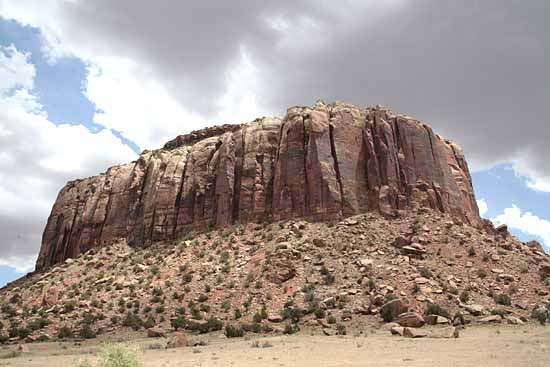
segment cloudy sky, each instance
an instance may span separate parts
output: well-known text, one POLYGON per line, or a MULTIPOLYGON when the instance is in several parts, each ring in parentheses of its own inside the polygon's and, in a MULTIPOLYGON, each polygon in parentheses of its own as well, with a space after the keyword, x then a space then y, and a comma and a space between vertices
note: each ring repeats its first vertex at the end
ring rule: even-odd
POLYGON ((310 105, 319 97, 327 101, 342 100, 364 106, 383 104, 430 124, 437 132, 458 142, 464 148, 473 172, 474 183, 482 214, 497 223, 507 223, 521 239, 537 239, 550 248, 550 123, 546 109, 550 99, 550 2, 543 0, 463 0, 261 1, 139 1, 133 0, 53 1, 0 0, 0 284, 33 269, 43 227, 57 193, 67 180, 97 174, 113 164, 133 160, 141 150, 157 148, 175 136, 203 126, 229 122, 245 122, 264 115, 283 115, 289 105, 310 105))

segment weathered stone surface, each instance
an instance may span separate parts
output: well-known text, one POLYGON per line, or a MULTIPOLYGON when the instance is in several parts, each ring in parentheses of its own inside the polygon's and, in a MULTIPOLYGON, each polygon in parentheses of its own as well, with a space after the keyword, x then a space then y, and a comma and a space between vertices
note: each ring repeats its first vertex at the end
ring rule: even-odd
POLYGON ((458 338, 459 336, 459 331, 456 327, 452 326, 447 327, 435 329, 430 332, 428 336, 428 337, 433 338, 458 338))
POLYGON ((395 115, 385 108, 379 107, 364 109, 343 103, 327 104, 319 102, 312 107, 291 107, 284 118, 262 118, 248 124, 218 126, 179 136, 158 150, 143 152, 135 162, 109 168, 105 174, 69 182, 60 192, 52 210, 43 234, 42 245, 36 266, 40 270, 117 239, 126 239, 131 246, 176 239, 189 231, 212 226, 221 227, 235 223, 299 217, 315 220, 330 220, 367 211, 377 211, 390 216, 408 208, 427 207, 451 214, 456 220, 476 225, 482 224, 474 196, 469 171, 461 149, 453 143, 438 136, 427 126, 407 116, 395 115))
POLYGON ((172 336, 167 343, 166 347, 167 349, 176 348, 186 347, 188 345, 188 341, 186 336, 185 335, 181 333, 177 333, 172 336))
POLYGON ((445 317, 437 315, 429 315, 425 317, 425 322, 430 325, 435 325, 450 324, 450 320, 445 317))
POLYGON ((422 329, 410 327, 405 327, 403 331, 403 336, 413 338, 420 338, 425 337, 429 335, 428 331, 422 329))
POLYGON ((164 330, 156 328, 152 328, 147 330, 147 336, 151 338, 156 338, 165 337, 166 335, 164 330))
POLYGON ((419 314, 415 312, 408 312, 401 314, 393 321, 404 327, 415 327, 413 328, 422 327, 425 323, 425 321, 423 317, 419 314))
POLYGON ((394 299, 384 304, 380 309, 380 314, 383 315, 387 313, 392 315, 392 319, 395 319, 400 315, 408 311, 408 306, 403 303, 404 302, 399 299, 394 299))

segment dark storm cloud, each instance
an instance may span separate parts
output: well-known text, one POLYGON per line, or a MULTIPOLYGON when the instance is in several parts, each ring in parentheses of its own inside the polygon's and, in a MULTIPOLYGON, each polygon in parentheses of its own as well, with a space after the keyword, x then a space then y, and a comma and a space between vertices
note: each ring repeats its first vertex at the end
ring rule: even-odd
POLYGON ((547 126, 545 106, 550 100, 549 46, 550 42, 550 3, 546 1, 459 1, 421 0, 417 1, 317 2, 300 1, 276 2, 236 1, 226 2, 210 1, 190 2, 104 1, 84 2, 67 5, 62 16, 68 31, 76 33, 83 42, 88 39, 102 51, 128 56, 149 64, 161 80, 179 97, 186 107, 211 117, 216 111, 216 102, 224 92, 226 73, 233 68, 244 48, 258 70, 261 83, 256 95, 265 112, 281 114, 288 105, 312 103, 317 97, 345 100, 362 105, 385 104, 429 123, 442 133, 457 140, 477 167, 504 161, 515 161, 519 167, 535 176, 550 178, 550 161, 541 158, 549 154, 546 141, 550 135, 547 126))

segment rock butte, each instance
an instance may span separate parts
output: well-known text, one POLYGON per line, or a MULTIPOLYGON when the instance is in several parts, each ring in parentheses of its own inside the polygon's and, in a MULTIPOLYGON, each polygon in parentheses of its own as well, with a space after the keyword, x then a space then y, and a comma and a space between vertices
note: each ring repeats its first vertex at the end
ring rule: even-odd
POLYGON ((313 220, 332 220, 368 211, 377 211, 390 217, 414 207, 428 207, 451 215, 456 220, 475 225, 481 225, 468 166, 460 147, 434 133, 430 127, 407 116, 395 115, 388 109, 380 106, 364 109, 344 103, 326 104, 318 101, 313 107, 290 107, 284 119, 265 117, 247 124, 217 126, 179 136, 158 150, 143 152, 137 161, 109 168, 104 174, 70 182, 61 190, 53 207, 44 232, 36 269, 41 270, 103 244, 124 238, 131 246, 175 239, 190 231, 212 226, 219 227, 251 221, 280 220, 297 217, 313 220))

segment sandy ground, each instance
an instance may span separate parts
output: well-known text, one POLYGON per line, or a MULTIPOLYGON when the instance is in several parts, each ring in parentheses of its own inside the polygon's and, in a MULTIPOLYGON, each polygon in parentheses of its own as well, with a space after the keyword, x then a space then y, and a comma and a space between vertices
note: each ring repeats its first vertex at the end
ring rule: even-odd
MULTIPOLYGON (((459 339, 409 339, 390 335, 378 329, 365 335, 338 337, 305 334, 289 336, 226 339, 219 334, 202 338, 209 344, 205 346, 174 349, 150 349, 155 345, 164 345, 164 339, 135 339, 128 342, 129 347, 136 349, 146 366, 170 367, 175 366, 369 366, 516 366, 550 366, 550 326, 542 327, 533 325, 518 327, 502 326, 472 327, 462 331, 459 339), (260 347, 252 347, 256 340, 260 347)), ((0 353, 0 366, 51 367, 71 367, 78 358, 86 356, 92 359, 106 338, 81 343, 44 343, 27 345, 28 351, 15 358, 5 358, 9 352, 15 350, 14 346, 4 347, 0 353)))

